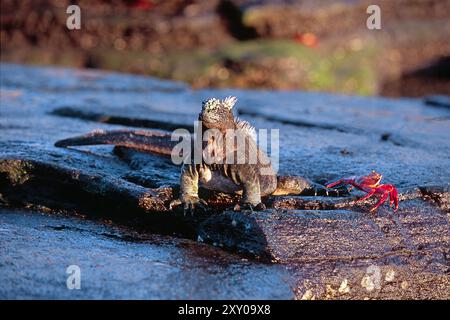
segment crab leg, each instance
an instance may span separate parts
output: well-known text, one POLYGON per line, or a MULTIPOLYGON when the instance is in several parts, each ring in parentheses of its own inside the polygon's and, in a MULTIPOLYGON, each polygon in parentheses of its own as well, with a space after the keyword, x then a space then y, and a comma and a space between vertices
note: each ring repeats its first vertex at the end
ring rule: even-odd
POLYGON ((385 202, 389 195, 389 191, 385 191, 373 208, 370 209, 371 212, 375 211, 379 206, 385 202))
POLYGON ((367 193, 367 194, 359 199, 356 200, 356 202, 364 201, 365 200, 369 198, 373 195, 375 194, 376 190, 377 189, 372 189, 368 192, 367 193))
POLYGON ((396 188, 394 187, 393 187, 390 193, 390 206, 394 205, 394 212, 396 212, 398 208, 398 192, 396 188))
POLYGON ((353 181, 350 179, 340 179, 336 181, 327 185, 326 187, 329 188, 333 188, 333 187, 338 185, 341 184, 352 184, 353 181))

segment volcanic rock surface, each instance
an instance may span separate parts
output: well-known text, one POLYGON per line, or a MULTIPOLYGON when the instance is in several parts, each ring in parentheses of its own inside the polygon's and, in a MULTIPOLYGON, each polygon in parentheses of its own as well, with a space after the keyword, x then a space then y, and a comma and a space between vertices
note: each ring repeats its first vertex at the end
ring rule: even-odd
POLYGON ((426 104, 421 100, 372 98, 315 93, 235 90, 192 90, 184 84, 145 77, 88 70, 31 67, 1 64, 0 153, 0 299, 29 298, 145 298, 328 299, 450 298, 449 249, 450 109, 426 104), (168 204, 178 193, 179 170, 164 153, 151 153, 111 145, 59 148, 54 146, 56 141, 96 130, 145 130, 169 136, 171 130, 178 127, 191 128, 205 98, 235 95, 239 98, 236 113, 259 129, 279 129, 279 175, 303 175, 321 185, 344 176, 367 174, 373 169, 383 174, 383 183, 396 184, 400 193, 400 207, 396 214, 385 204, 374 215, 368 212, 374 200, 356 204, 354 200, 362 194, 354 191, 346 197, 275 196, 264 199, 268 210, 261 212, 234 212, 229 209, 239 197, 200 191, 210 204, 208 210, 188 217, 178 210, 170 210, 168 204), (81 290, 68 290, 66 267, 77 264, 81 270, 81 290))

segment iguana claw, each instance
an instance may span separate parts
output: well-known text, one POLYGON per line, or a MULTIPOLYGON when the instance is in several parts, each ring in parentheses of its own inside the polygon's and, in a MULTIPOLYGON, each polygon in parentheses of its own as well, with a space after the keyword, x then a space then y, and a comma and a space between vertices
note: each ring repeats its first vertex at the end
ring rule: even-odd
POLYGON ((208 205, 206 201, 197 197, 184 197, 184 199, 183 200, 177 199, 174 200, 170 203, 169 208, 171 210, 175 207, 176 207, 182 204, 183 206, 183 212, 185 216, 188 211, 192 216, 194 213, 194 211, 196 207, 200 208, 203 212, 207 210, 206 206, 208 205))
POLYGON ((249 210, 253 213, 255 211, 263 211, 267 208, 266 207, 263 203, 260 203, 255 206, 252 205, 248 203, 243 203, 245 204, 236 204, 233 209, 235 211, 249 210))

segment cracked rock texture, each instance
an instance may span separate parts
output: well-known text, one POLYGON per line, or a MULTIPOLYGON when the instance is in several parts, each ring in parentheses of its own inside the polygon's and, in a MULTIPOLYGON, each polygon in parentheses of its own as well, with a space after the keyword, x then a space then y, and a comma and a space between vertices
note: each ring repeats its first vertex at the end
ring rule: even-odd
POLYGON ((229 90, 192 90, 183 84, 144 77, 98 71, 31 67, 1 64, 0 155, 0 298, 143 298, 326 299, 450 299, 449 251, 450 109, 425 104, 422 100, 371 98, 314 93, 229 90), (268 209, 263 212, 234 212, 227 210, 239 197, 200 192, 211 203, 208 212, 186 217, 176 210, 170 211, 167 204, 178 194, 178 167, 172 164, 165 148, 151 153, 107 145, 60 148, 53 146, 56 141, 96 130, 146 130, 162 137, 176 127, 191 129, 205 97, 238 96, 237 113, 258 128, 280 129, 279 174, 305 176, 320 184, 345 176, 366 174, 373 169, 383 174, 383 183, 392 183, 399 188, 400 207, 396 215, 384 204, 375 215, 367 211, 374 200, 356 204, 357 191, 346 197, 274 196, 264 199, 268 209), (66 268, 74 263, 82 269, 82 290, 66 289, 66 268))

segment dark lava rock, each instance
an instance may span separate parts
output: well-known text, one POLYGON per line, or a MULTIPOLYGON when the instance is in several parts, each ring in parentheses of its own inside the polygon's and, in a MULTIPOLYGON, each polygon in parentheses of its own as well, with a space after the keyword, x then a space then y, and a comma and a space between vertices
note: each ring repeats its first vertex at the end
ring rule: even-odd
POLYGON ((412 99, 398 100, 311 93, 226 90, 191 90, 182 84, 136 76, 96 71, 29 67, 1 64, 0 168, 1 240, 0 251, 0 297, 11 298, 295 298, 313 299, 414 298, 449 299, 449 208, 450 154, 448 109, 431 107, 412 99), (307 177, 320 184, 345 176, 368 174, 372 168, 383 174, 383 183, 392 183, 399 188, 400 207, 396 215, 384 204, 375 215, 367 211, 374 200, 356 204, 357 192, 345 197, 275 196, 264 199, 268 209, 261 212, 227 212, 239 197, 200 191, 210 204, 208 210, 190 217, 168 207, 169 202, 178 196, 178 167, 172 164, 164 148, 159 154, 133 150, 128 146, 85 146, 66 148, 54 147, 56 141, 96 130, 144 130, 149 134, 168 136, 168 129, 179 125, 190 129, 205 98, 231 95, 239 96, 238 113, 258 128, 278 129, 280 137, 279 174, 307 177), (65 287, 66 267, 78 263, 87 277, 83 284, 87 290, 71 291, 65 287), (15 207, 35 209, 29 213, 10 212, 15 207), (191 240, 201 240, 220 249, 191 240))
POLYGON ((196 243, 192 241, 154 235, 142 235, 113 225, 35 212, 0 210, 0 293, 0 299, 186 299, 294 299, 291 272, 281 265, 268 265, 252 262, 212 247, 196 243), (68 290, 66 283, 68 276, 66 269, 73 264, 79 266, 81 273, 81 290, 68 290))

